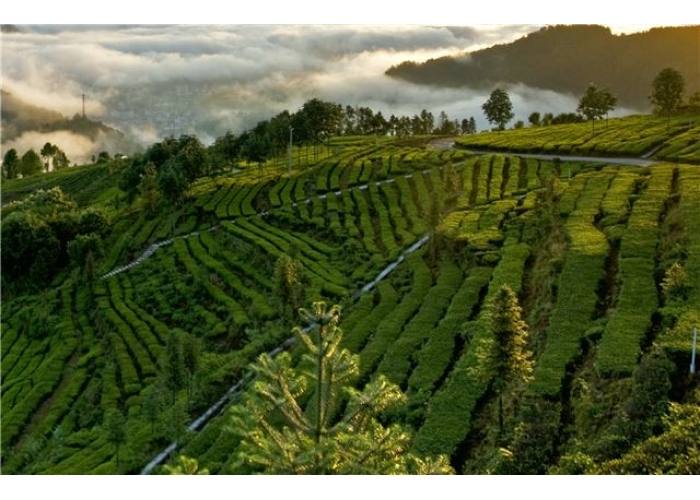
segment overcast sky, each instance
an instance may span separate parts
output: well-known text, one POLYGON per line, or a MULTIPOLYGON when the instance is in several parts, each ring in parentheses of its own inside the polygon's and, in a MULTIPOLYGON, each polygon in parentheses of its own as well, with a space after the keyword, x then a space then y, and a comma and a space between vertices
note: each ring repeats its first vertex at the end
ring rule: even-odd
MULTIPOLYGON (((436 115, 444 109, 452 119, 475 117, 481 129, 486 126, 480 107, 487 97, 483 92, 425 87, 389 79, 383 72, 393 64, 406 60, 420 61, 512 41, 540 28, 540 24, 494 24, 450 25, 343 24, 152 25, 17 25, 20 33, 2 33, 2 88, 35 105, 53 109, 70 117, 81 110, 81 94, 87 94, 87 116, 99 119, 149 143, 171 133, 195 133, 207 142, 229 129, 236 133, 286 109, 292 112, 313 96, 342 104, 368 106, 387 115, 415 114, 426 108, 436 115)), ((510 90, 517 118, 525 120, 531 111, 572 111, 576 105, 576 97, 514 86, 510 90)), ((612 25, 613 32, 628 32, 648 29, 648 25, 621 26, 612 25)))

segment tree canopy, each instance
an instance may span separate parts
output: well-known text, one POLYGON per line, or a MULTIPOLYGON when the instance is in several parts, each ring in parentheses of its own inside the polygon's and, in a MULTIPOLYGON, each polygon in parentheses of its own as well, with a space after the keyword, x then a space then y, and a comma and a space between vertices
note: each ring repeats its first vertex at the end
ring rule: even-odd
POLYGON ((586 119, 591 120, 593 129, 595 120, 601 118, 614 109, 618 99, 610 93, 607 89, 598 89, 596 85, 591 82, 587 88, 584 94, 579 101, 577 111, 587 118, 586 119))
POLYGON ((683 93, 685 89, 685 82, 681 73, 677 70, 673 68, 665 68, 658 73, 652 84, 652 93, 649 98, 657 113, 664 115, 672 114, 681 106, 683 98, 683 93))
POLYGON ((42 164, 41 159, 34 149, 30 149, 25 152, 21 159, 21 173, 23 177, 34 175, 40 173, 42 170, 42 164))
POLYGON ((487 119, 491 124, 495 124, 498 126, 498 130, 504 130, 506 124, 514 117, 513 108, 510 98, 507 92, 500 88, 496 88, 491 93, 489 99, 481 106, 487 119))
MULTIPOLYGON (((13 290, 26 285, 33 287, 41 286, 47 283, 63 268, 70 263, 69 248, 79 236, 85 236, 77 243, 86 250, 98 250, 100 241, 107 226, 107 219, 102 211, 92 208, 78 211, 75 202, 62 192, 60 188, 56 187, 49 190, 38 190, 20 202, 14 202, 4 208, 2 227, 3 250, 0 254, 2 258, 2 273, 3 285, 13 290), (92 242, 88 243, 86 237, 91 235, 92 242)), ((76 246, 72 252, 76 255, 85 253, 76 246)), ((81 263, 81 258, 73 260, 81 263)))
MULTIPOLYGON (((119 185, 133 199, 143 189, 152 187, 151 183, 143 184, 143 180, 149 166, 155 169, 157 182, 162 198, 173 204, 181 201, 189 185, 200 176, 210 173, 210 161, 208 151, 202 144, 198 138, 190 135, 183 135, 178 138, 168 137, 162 141, 154 144, 143 154, 133 158, 127 168, 123 170, 119 185)), ((152 197, 150 191, 147 196, 152 197)))
POLYGON ((2 174, 4 178, 11 179, 15 179, 20 172, 21 162, 16 149, 12 148, 5 153, 3 158, 2 169, 2 174))
POLYGON ((298 327, 293 330, 303 352, 299 365, 295 366, 289 353, 283 352, 275 358, 262 354, 254 366, 255 382, 241 402, 233 408, 232 429, 242 440, 237 452, 236 472, 261 472, 271 474, 371 474, 452 473, 445 457, 423 459, 407 452, 411 437, 408 431, 396 424, 385 428, 376 417, 386 409, 405 402, 404 394, 382 375, 366 385, 362 391, 352 388, 352 382, 358 374, 358 357, 339 347, 343 332, 339 327, 340 306, 328 308, 324 302, 315 302, 311 310, 300 309, 300 315, 309 326, 304 330, 298 327))

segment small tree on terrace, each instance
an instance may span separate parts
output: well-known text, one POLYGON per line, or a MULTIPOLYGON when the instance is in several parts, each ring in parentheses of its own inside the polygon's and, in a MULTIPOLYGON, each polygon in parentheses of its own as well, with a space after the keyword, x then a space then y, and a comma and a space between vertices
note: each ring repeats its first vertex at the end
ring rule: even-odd
POLYGON ((44 161, 44 167, 47 173, 49 170, 49 160, 56 154, 58 150, 57 146, 51 144, 47 141, 40 151, 40 155, 44 161))
POLYGON ((3 160, 2 167, 2 171, 3 177, 8 179, 12 179, 16 178, 21 168, 21 162, 16 149, 12 148, 5 153, 3 160))
POLYGON ((488 121, 492 124, 497 124, 499 131, 505 129, 505 125, 514 118, 513 107, 508 94, 506 91, 500 88, 497 88, 492 91, 489 98, 482 106, 482 108, 488 121))
POLYGON ((34 149, 30 149, 25 152, 21 159, 21 172, 23 177, 34 175, 40 173, 42 170, 42 164, 41 159, 34 149))
POLYGON ((614 108, 617 102, 617 98, 611 94, 608 90, 599 90, 595 84, 591 83, 580 100, 576 111, 582 114, 592 123, 592 128, 593 132, 595 120, 601 118, 614 108))
POLYGON ((274 280, 276 293, 280 301, 282 314, 284 314, 286 305, 290 305, 293 311, 297 310, 301 305, 303 298, 303 278, 303 267, 300 261, 288 255, 284 254, 275 262, 274 269, 274 280))
POLYGON ((358 374, 358 357, 339 347, 343 332, 339 329, 340 310, 337 305, 328 309, 323 302, 315 302, 311 310, 300 309, 300 315, 308 324, 308 329, 295 328, 294 333, 304 350, 299 367, 292 366, 292 357, 285 352, 273 358, 264 353, 253 367, 256 377, 253 387, 233 409, 232 430, 241 437, 234 467, 235 472, 259 472, 271 474, 393 474, 452 473, 445 457, 422 459, 407 452, 411 435, 397 424, 385 428, 375 417, 387 408, 406 401, 399 388, 381 376, 366 385, 361 393, 350 385, 358 374), (343 415, 338 415, 342 397, 347 401, 343 415))
POLYGON ((473 116, 471 116, 468 121, 469 133, 471 133, 473 134, 477 132, 476 122, 473 116))
POLYGON ((653 90, 649 99, 654 106, 657 113, 663 115, 669 115, 676 111, 682 104, 683 93, 685 89, 685 83, 682 75, 678 70, 671 68, 667 68, 660 71, 652 83, 653 90))
POLYGON ((468 119, 462 119, 461 124, 461 134, 472 134, 476 132, 476 123, 473 116, 468 119))
POLYGON ((52 158, 53 168, 57 170, 68 167, 70 165, 70 161, 66 155, 65 152, 56 146, 56 150, 52 158))

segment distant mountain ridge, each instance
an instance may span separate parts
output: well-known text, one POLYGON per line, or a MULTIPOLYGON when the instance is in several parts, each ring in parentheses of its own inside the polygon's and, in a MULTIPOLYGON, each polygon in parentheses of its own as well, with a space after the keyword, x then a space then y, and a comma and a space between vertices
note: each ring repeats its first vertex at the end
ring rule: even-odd
POLYGON ((680 71, 685 78, 687 94, 700 91, 700 26, 664 27, 627 35, 613 35, 609 28, 595 25, 558 25, 543 28, 508 44, 503 44, 470 53, 427 60, 422 63, 407 61, 388 69, 384 74, 415 83, 443 87, 468 87, 478 89, 486 89, 498 84, 512 84, 521 83, 531 87, 553 90, 580 96, 591 81, 599 87, 606 87, 618 97, 620 105, 645 110, 650 108, 648 97, 653 79, 661 69, 672 67, 680 71))

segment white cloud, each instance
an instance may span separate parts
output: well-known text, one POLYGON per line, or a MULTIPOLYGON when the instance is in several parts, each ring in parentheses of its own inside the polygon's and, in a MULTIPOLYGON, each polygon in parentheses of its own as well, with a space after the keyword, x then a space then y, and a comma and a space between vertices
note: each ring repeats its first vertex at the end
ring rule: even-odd
MULTIPOLYGON (((343 104, 369 106, 386 114, 413 114, 427 108, 436 115, 443 109, 453 118, 474 117, 481 122, 481 104, 488 96, 465 89, 437 89, 389 79, 383 72, 391 65, 409 59, 420 61, 510 41, 538 28, 530 25, 425 26, 417 25, 294 25, 76 26, 22 26, 23 34, 2 34, 3 87, 29 103, 57 110, 71 117, 80 110, 82 93, 87 94, 87 114, 129 133, 138 133, 145 144, 167 134, 192 133, 211 139, 231 128, 235 133, 285 109, 294 111, 305 101, 315 96, 343 104)), ((572 110, 571 98, 521 88, 513 90, 517 116, 522 116, 517 108, 558 111, 572 110)))

